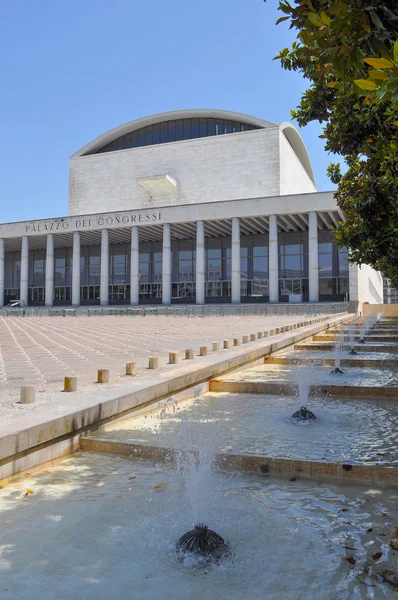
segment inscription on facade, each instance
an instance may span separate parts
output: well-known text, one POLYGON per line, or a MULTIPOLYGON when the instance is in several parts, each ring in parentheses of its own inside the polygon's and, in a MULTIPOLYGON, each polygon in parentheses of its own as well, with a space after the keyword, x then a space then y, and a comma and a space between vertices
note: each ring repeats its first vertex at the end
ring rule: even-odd
POLYGON ((39 221, 25 225, 25 234, 57 231, 94 229, 106 227, 115 227, 119 225, 125 225, 157 223, 162 221, 162 212, 140 212, 138 213, 126 213, 103 216, 83 217, 71 217, 53 220, 39 221))

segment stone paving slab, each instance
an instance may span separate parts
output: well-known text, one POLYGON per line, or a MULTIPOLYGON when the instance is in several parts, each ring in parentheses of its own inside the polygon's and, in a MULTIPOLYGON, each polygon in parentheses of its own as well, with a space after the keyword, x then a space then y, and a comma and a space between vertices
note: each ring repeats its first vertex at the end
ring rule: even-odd
POLYGON ((137 362, 137 381, 148 377, 148 360, 150 356, 159 356, 159 372, 168 372, 178 367, 168 364, 168 351, 178 351, 182 360, 184 348, 193 348, 196 362, 200 346, 207 345, 211 351, 212 341, 220 341, 223 348, 223 340, 257 333, 306 320, 304 315, 283 316, 208 316, 204 317, 164 316, 129 317, 125 316, 104 316, 67 318, 57 317, 0 317, 0 418, 3 420, 36 410, 37 406, 54 401, 70 402, 62 393, 64 376, 78 376, 78 391, 94 389, 98 369, 109 369, 111 373, 110 386, 130 385, 132 379, 125 376, 125 362, 137 362), (21 385, 34 385, 37 391, 35 405, 19 405, 19 391, 21 385))
POLYGON ((102 386, 84 391, 69 393, 59 401, 45 403, 19 418, 0 421, 0 479, 74 450, 78 434, 108 420, 129 415, 132 411, 174 394, 183 393, 193 394, 193 388, 220 374, 242 368, 247 364, 262 361, 265 355, 304 339, 330 325, 353 318, 349 314, 337 315, 333 315, 328 321, 281 334, 273 339, 262 339, 251 343, 221 351, 181 365, 173 365, 165 372, 160 372, 125 386, 102 386), (55 443, 59 445, 58 450, 54 450, 55 443))

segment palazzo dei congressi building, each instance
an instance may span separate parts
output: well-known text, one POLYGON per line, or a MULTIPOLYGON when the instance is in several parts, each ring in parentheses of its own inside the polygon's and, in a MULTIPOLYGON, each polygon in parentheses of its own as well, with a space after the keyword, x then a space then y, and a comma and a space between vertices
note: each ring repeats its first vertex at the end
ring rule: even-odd
POLYGON ((381 275, 368 267, 349 266, 346 252, 335 247, 331 230, 345 217, 338 208, 331 192, 317 192, 311 163, 303 141, 296 129, 289 123, 276 124, 246 115, 218 110, 183 110, 143 118, 128 123, 98 137, 73 155, 70 160, 69 215, 61 218, 0 224, 0 306, 19 298, 24 305, 149 304, 232 302, 310 302, 327 301, 382 302, 383 284, 381 275))

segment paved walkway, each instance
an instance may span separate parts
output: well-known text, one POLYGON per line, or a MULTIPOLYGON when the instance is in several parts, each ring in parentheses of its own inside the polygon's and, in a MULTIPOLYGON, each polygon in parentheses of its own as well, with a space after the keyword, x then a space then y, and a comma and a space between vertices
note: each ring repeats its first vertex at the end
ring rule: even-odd
POLYGON ((79 389, 88 388, 94 385, 98 368, 109 368, 111 372, 111 385, 127 384, 132 380, 124 375, 126 361, 137 362, 137 378, 148 377, 148 356, 159 356, 160 372, 177 366, 168 364, 168 351, 180 351, 182 356, 185 348, 193 348, 196 357, 200 345, 208 345, 210 351, 212 342, 252 333, 304 320, 305 315, 288 315, 290 316, 206 317, 177 317, 163 316, 131 317, 124 316, 86 317, 0 317, 0 417, 9 418, 14 414, 33 409, 34 405, 18 405, 20 385, 35 385, 39 402, 41 393, 49 401, 62 390, 64 375, 77 375, 79 389))

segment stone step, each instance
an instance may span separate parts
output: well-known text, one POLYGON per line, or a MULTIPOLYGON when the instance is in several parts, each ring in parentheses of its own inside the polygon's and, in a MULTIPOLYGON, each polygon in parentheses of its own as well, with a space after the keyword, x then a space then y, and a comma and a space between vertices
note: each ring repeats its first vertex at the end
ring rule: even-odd
MULTIPOLYGON (((366 342, 398 342, 398 336, 390 335, 366 335, 364 338, 366 342)), ((329 335, 326 333, 320 334, 313 336, 313 341, 350 341, 350 337, 346 335, 343 336, 329 335)), ((355 340, 358 341, 360 340, 360 336, 355 336, 355 340)))
MULTIPOLYGON (((331 463, 316 461, 310 461, 294 459, 287 459, 245 454, 220 453, 215 456, 214 466, 220 470, 234 470, 274 476, 309 478, 313 479, 361 482, 375 482, 387 484, 398 484, 398 468, 394 467, 372 466, 335 462, 331 463)), ((177 458, 175 449, 163 447, 101 439, 100 434, 95 437, 80 437, 80 448, 83 452, 102 453, 124 456, 134 460, 147 459, 174 464, 177 458)))
MULTIPOLYGON (((209 391, 214 392, 220 392, 246 394, 267 394, 287 396, 298 395, 299 390, 298 385, 290 382, 282 381, 269 382, 262 380, 241 381, 237 380, 219 379, 212 379, 209 383, 209 391)), ((390 386, 392 387, 374 385, 370 386, 365 386, 337 384, 312 384, 309 389, 309 397, 324 397, 361 398, 394 398, 398 399, 398 386, 390 386)), ((336 374, 336 378, 340 377, 336 374)))
MULTIPOLYGON (((366 344, 358 345, 356 343, 354 347, 357 352, 382 352, 391 353, 395 354, 398 353, 398 345, 385 346, 366 344)), ((334 351, 336 344, 332 343, 312 343, 302 343, 294 345, 294 350, 328 351, 334 351)), ((352 350, 350 345, 343 345, 343 350, 346 351, 352 350)))
MULTIPOLYGON (((359 355, 357 358, 341 358, 341 366, 344 367, 379 368, 391 368, 398 367, 398 357, 395 359, 361 359, 359 355)), ((314 364, 314 362, 324 366, 335 366, 335 358, 319 358, 314 356, 314 358, 306 357, 281 357, 271 356, 265 358, 264 361, 267 364, 291 365, 302 364, 314 364)))

